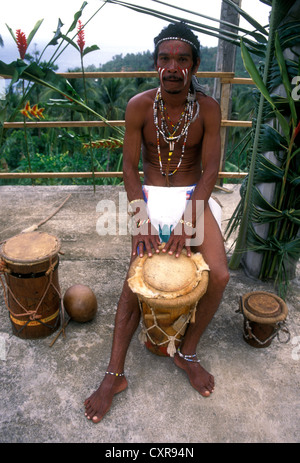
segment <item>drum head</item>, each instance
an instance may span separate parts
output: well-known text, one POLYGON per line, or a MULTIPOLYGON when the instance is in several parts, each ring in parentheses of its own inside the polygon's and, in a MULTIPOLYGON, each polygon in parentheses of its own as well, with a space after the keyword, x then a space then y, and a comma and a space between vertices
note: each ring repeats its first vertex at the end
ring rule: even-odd
POLYGON ((177 258, 173 255, 166 254, 160 253, 162 254, 157 254, 146 260, 143 269, 143 278, 146 285, 156 291, 163 292, 179 292, 182 294, 190 292, 195 285, 195 281, 197 277, 197 268, 195 262, 184 254, 182 254, 177 258))
POLYGON ((1 255, 4 260, 8 262, 23 263, 40 262, 52 256, 57 254, 60 248, 60 242, 56 237, 47 233, 39 232, 31 232, 29 233, 24 233, 13 237, 4 243, 1 249, 1 255))
POLYGON ((243 296, 243 311, 245 315, 249 320, 260 323, 275 323, 279 321, 283 321, 287 315, 287 307, 283 300, 276 295, 269 293, 261 291, 262 292, 255 292, 249 293, 243 296))
POLYGON ((137 257, 130 266, 128 282, 130 289, 145 301, 153 306, 174 306, 195 304, 207 289, 209 268, 200 253, 193 254, 188 258, 184 249, 179 257, 165 253, 154 254, 151 258, 145 255, 141 258, 137 257))

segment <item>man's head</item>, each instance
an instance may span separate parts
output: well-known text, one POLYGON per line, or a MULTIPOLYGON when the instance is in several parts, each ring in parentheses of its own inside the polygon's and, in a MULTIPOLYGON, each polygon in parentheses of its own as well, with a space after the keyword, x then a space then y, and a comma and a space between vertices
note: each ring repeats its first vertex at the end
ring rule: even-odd
POLYGON ((199 41, 197 37, 187 25, 183 21, 178 23, 170 24, 162 30, 158 36, 154 40, 155 49, 153 55, 155 66, 157 63, 159 45, 165 41, 173 39, 181 40, 187 43, 191 46, 194 68, 195 66, 198 68, 200 60, 200 45, 199 41))
POLYGON ((197 38, 191 30, 187 27, 185 23, 181 22, 175 24, 171 24, 162 30, 160 34, 154 39, 155 44, 154 59, 155 65, 159 74, 159 77, 162 90, 170 94, 177 94, 182 92, 186 92, 190 88, 192 79, 197 72, 200 62, 200 44, 197 38))

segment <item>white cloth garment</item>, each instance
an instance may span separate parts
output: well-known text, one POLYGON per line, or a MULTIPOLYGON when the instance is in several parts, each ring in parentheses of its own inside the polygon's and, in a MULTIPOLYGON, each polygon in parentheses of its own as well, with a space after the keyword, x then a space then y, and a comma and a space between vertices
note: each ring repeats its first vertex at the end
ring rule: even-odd
MULTIPOLYGON (((147 212, 152 224, 159 232, 161 240, 165 242, 167 241, 173 229, 174 229, 181 218, 186 208, 187 202, 191 197, 195 187, 194 185, 186 187, 167 187, 143 185, 144 198, 147 204, 147 212)), ((217 202, 211 197, 208 202, 210 208, 221 230, 221 208, 217 202)), ((183 217, 187 222, 192 220, 188 217, 183 217)))

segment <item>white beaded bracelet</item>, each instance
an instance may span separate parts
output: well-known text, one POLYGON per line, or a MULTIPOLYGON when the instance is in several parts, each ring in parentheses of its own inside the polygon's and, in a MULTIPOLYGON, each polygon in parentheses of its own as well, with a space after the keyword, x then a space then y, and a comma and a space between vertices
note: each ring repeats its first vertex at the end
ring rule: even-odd
POLYGON ((178 221, 182 224, 184 224, 192 228, 194 228, 192 223, 184 220, 182 219, 181 219, 178 221))

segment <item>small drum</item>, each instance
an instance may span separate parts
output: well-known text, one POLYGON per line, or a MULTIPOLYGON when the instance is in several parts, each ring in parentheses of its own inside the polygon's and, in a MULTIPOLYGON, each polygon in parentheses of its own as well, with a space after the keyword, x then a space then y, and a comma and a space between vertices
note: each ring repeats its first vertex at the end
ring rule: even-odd
POLYGON ((257 348, 269 347, 273 339, 282 330, 286 332, 288 336, 286 342, 289 340, 289 331, 285 325, 285 321, 288 311, 287 307, 283 300, 277 296, 271 293, 260 291, 244 294, 240 300, 240 307, 239 311, 244 315, 243 336, 244 340, 250 345, 257 348))
POLYGON ((188 257, 183 250, 178 258, 173 255, 161 253, 149 257, 146 255, 141 258, 137 257, 130 267, 128 283, 132 291, 137 294, 141 310, 143 326, 140 336, 140 341, 152 352, 158 355, 173 357, 185 333, 188 324, 194 322, 197 304, 206 291, 209 277, 209 269, 200 252, 188 257))
POLYGON ((58 277, 58 273, 60 242, 55 236, 40 232, 31 232, 17 235, 6 241, 0 249, 0 278, 2 282, 1 274, 3 274, 6 284, 6 291, 3 283, 5 302, 9 311, 14 334, 24 339, 47 337, 58 328, 60 317, 61 298, 58 277))

